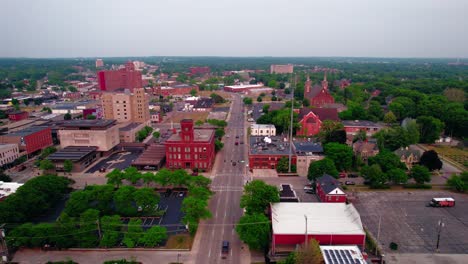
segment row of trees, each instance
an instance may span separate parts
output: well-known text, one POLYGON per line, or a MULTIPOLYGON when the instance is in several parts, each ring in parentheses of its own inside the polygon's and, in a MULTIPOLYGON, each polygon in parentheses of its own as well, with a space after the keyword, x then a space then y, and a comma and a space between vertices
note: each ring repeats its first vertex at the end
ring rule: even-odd
POLYGON ((138 131, 136 135, 136 139, 138 142, 142 142, 145 139, 152 133, 153 129, 152 127, 146 126, 142 129, 143 130, 138 131))

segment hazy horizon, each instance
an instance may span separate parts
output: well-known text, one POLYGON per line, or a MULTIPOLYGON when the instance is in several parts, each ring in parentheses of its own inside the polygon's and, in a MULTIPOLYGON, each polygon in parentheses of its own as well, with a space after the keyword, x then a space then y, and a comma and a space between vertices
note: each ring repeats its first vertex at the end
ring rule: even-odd
POLYGON ((441 1, 437 0, 396 0, 392 1, 360 0, 353 1, 331 0, 323 1, 297 0, 290 2, 279 0, 234 1, 224 0, 203 0, 199 1, 181 0, 164 0, 156 1, 144 0, 126 1, 122 0, 78 1, 45 0, 41 1, 26 0, 5 1, 0 4, 0 23, 5 26, 0 29, 0 58, 94 58, 127 57, 298 57, 325 58, 368 58, 447 59, 468 58, 468 35, 465 30, 468 23, 468 1, 462 0, 441 1))

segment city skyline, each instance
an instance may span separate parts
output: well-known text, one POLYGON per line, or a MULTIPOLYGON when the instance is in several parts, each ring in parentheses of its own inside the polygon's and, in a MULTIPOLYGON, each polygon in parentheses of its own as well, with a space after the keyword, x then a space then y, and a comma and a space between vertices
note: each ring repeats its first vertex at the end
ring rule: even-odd
POLYGON ((310 1, 298 0, 291 4, 284 1, 217 1, 207 0, 194 3, 188 0, 166 1, 83 1, 77 2, 52 0, 38 1, 19 0, 2 2, 0 12, 0 23, 7 26, 1 28, 0 57, 61 58, 82 57, 175 56, 254 57, 348 57, 444 58, 468 58, 468 37, 465 33, 465 26, 468 22, 465 14, 468 9, 468 3, 462 0, 446 1, 428 0, 398 1, 374 1, 368 0, 346 1, 335 0, 325 1, 310 1))

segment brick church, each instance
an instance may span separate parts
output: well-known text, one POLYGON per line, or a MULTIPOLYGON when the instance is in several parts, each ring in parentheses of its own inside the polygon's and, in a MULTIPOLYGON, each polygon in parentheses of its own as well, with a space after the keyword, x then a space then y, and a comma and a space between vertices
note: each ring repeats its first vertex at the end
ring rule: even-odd
POLYGON ((322 107, 327 104, 332 104, 335 102, 333 97, 329 92, 328 87, 328 83, 326 73, 325 74, 324 79, 321 83, 321 85, 316 85, 312 86, 312 82, 308 76, 304 89, 304 98, 308 99, 311 107, 322 107))

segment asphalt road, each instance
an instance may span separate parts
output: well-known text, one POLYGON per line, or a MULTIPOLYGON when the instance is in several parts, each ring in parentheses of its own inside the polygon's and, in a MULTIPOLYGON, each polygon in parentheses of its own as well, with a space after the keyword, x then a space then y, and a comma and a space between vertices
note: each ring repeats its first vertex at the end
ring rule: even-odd
POLYGON ((246 160, 246 145, 235 145, 235 141, 246 141, 245 120, 242 102, 239 95, 234 95, 231 112, 226 130, 227 134, 224 139, 224 147, 222 151, 217 154, 217 160, 212 173, 214 176, 211 186, 215 193, 209 204, 209 208, 213 215, 211 219, 201 222, 200 237, 200 248, 196 257, 195 263, 241 263, 242 256, 241 251, 241 243, 234 229, 235 224, 242 215, 242 211, 239 205, 246 173, 246 163, 238 162, 241 160, 246 160), (223 240, 230 241, 230 251, 226 259, 221 259, 221 249, 223 240), (234 160, 237 164, 233 165, 234 160))

